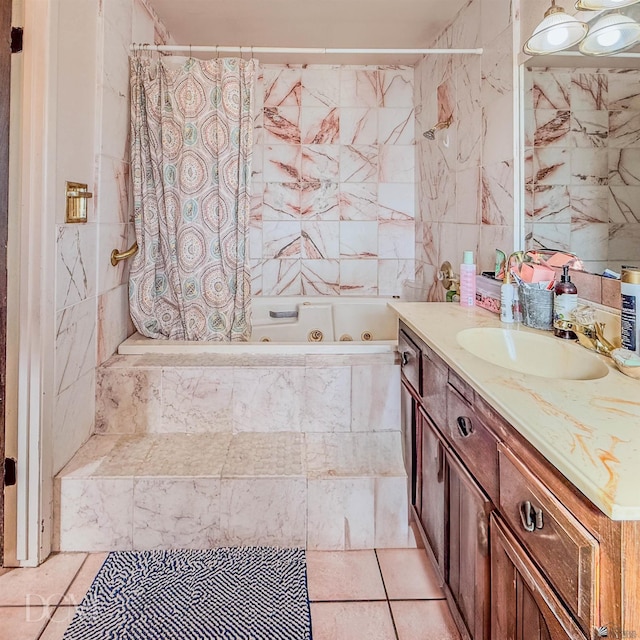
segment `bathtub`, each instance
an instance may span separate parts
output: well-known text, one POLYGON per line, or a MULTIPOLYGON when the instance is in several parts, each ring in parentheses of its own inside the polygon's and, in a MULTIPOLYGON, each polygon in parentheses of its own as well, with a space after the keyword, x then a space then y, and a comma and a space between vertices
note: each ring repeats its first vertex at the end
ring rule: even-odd
POLYGON ((312 297, 257 297, 252 300, 252 337, 250 342, 225 343, 150 339, 135 333, 119 346, 118 353, 122 355, 147 354, 219 353, 323 353, 327 354, 374 353, 394 352, 397 342, 397 316, 386 305, 392 298, 312 297))

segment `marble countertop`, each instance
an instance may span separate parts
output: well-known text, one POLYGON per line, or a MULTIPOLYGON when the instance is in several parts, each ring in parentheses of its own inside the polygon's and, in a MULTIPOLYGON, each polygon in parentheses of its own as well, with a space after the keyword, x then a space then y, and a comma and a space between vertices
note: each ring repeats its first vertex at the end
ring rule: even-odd
MULTIPOLYGON (((456 338, 458 332, 471 327, 499 327, 548 335, 550 340, 557 340, 551 333, 536 331, 520 325, 506 325, 501 323, 498 316, 479 308, 467 309, 453 303, 395 302, 388 304, 409 327, 413 330, 572 483, 608 516, 615 520, 640 520, 640 381, 626 376, 617 370, 609 358, 597 355, 610 369, 605 377, 594 380, 558 380, 515 372, 487 362, 473 355, 458 345, 456 338)), ((575 349, 584 349, 576 344, 575 349)))

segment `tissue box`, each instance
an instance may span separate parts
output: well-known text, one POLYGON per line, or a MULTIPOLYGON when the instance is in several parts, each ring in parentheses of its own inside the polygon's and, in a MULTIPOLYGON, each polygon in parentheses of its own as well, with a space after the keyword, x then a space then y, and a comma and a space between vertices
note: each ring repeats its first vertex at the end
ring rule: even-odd
POLYGON ((481 275, 476 276, 476 305, 497 314, 500 314, 500 307, 501 281, 481 275))

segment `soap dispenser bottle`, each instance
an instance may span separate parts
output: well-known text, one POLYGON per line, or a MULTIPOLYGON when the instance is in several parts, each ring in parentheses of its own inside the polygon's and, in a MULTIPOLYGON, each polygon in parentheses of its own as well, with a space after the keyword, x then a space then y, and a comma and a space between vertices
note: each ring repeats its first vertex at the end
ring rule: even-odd
POLYGON ((476 267, 473 256, 473 251, 464 251, 463 256, 463 262, 460 266, 460 305, 464 307, 471 307, 475 306, 476 296, 476 267))
POLYGON ((556 322, 564 320, 572 320, 573 313, 577 306, 577 289, 574 283, 571 282, 568 265, 564 265, 560 283, 556 283, 555 290, 553 315, 554 321, 554 335, 560 338, 576 340, 577 338, 575 332, 557 327, 556 322))
POLYGON ((514 285, 511 282, 509 271, 506 271, 503 283, 501 286, 501 313, 500 318, 503 323, 514 323, 515 319, 514 312, 514 305, 516 293, 514 285))

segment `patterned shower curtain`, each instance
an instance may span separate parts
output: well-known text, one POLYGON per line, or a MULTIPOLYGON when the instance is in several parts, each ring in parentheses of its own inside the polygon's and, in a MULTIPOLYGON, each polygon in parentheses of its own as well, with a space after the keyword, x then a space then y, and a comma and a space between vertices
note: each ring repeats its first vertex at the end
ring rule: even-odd
POLYGON ((253 134, 253 92, 256 62, 232 58, 202 61, 191 58, 178 67, 172 62, 145 53, 131 57, 131 156, 134 198, 135 233, 139 248, 131 266, 129 290, 131 316, 138 331, 147 337, 187 340, 244 341, 250 338, 250 284, 247 250, 253 134))

